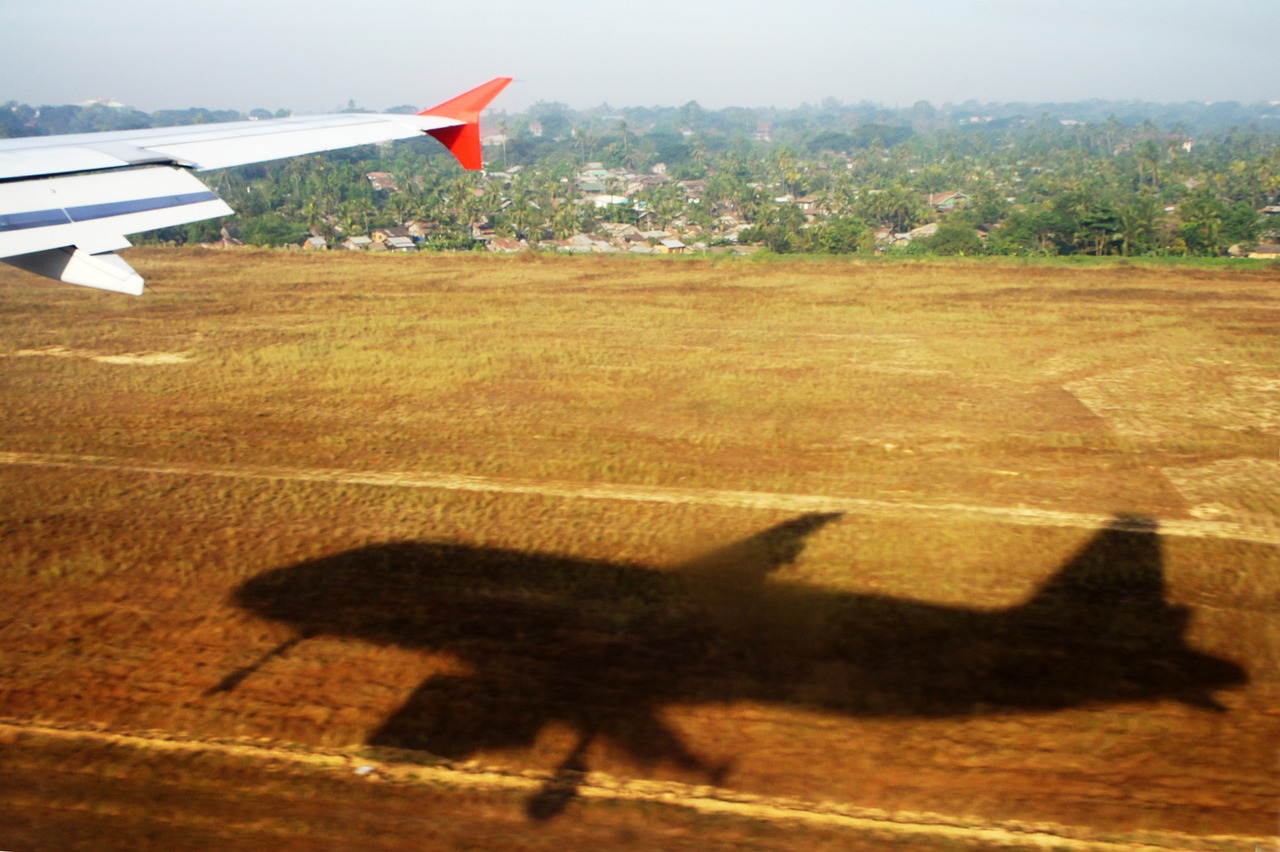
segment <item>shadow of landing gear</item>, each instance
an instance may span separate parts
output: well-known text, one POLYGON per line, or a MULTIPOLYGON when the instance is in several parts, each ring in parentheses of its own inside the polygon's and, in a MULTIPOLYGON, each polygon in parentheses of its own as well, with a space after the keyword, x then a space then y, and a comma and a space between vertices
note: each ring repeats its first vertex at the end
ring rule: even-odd
POLYGON ((586 751, 595 735, 590 733, 581 736, 571 752, 556 769, 553 775, 526 803, 525 812, 532 820, 545 821, 562 813, 572 799, 576 798, 584 777, 589 770, 585 761, 586 751))

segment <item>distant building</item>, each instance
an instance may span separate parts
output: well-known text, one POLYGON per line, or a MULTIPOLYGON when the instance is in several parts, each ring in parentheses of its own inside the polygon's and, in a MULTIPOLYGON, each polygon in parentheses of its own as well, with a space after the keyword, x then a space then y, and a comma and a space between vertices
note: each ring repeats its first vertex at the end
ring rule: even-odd
POLYGON ((485 247, 488 251, 500 253, 517 253, 530 250, 530 247, 526 241, 509 238, 495 238, 486 242, 485 247))
POLYGON ((929 205, 940 211, 945 211, 954 209, 963 205, 968 202, 969 198, 964 192, 948 191, 929 195, 927 201, 929 205))
POLYGON ((425 239, 437 233, 441 228, 439 222, 430 222, 418 220, 409 223, 406 227, 408 235, 416 239, 425 239))
POLYGON ((78 106, 87 108, 95 106, 102 106, 115 109, 120 109, 127 108, 126 104, 109 97, 101 97, 87 100, 78 103, 78 106))
POLYGON ((367 174, 366 176, 375 191, 382 191, 398 193, 400 190, 393 176, 389 172, 375 171, 367 174))
POLYGON ((374 242, 381 242, 385 243, 394 238, 402 238, 409 239, 411 236, 408 228, 403 226, 386 227, 376 228, 372 230, 370 236, 374 242))
POLYGON ((685 191, 687 199, 699 199, 706 193, 708 186, 708 181, 704 179, 691 179, 677 182, 677 186, 681 187, 685 191))

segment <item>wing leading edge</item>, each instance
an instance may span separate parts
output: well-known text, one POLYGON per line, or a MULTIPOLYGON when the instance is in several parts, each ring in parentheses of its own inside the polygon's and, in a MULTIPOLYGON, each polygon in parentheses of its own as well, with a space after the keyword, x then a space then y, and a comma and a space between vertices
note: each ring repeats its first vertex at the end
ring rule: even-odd
POLYGON ((481 169, 480 113, 512 80, 500 77, 416 115, 341 114, 219 124, 0 140, 0 261, 65 282, 140 296, 144 280, 113 252, 131 245, 125 235, 232 214, 231 209, 191 173, 428 134, 442 142, 466 170, 481 169))

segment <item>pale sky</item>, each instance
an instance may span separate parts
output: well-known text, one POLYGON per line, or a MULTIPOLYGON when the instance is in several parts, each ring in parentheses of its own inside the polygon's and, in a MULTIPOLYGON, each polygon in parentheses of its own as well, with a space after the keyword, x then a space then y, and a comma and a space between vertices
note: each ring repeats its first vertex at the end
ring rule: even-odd
POLYGON ((360 107, 430 106, 497 75, 517 78, 495 105, 515 113, 538 101, 561 101, 577 109, 595 106, 677 106, 695 99, 706 108, 815 105, 827 97, 905 107, 915 103, 1108 100, 1194 101, 1280 99, 1280 7, 1276 0, 791 0, 689 0, 683 3, 492 0, 452 0, 448 3, 233 0, 205 3, 146 0, 0 0, 0 99, 51 105, 109 96, 148 112, 163 108, 289 108, 301 113, 333 111, 353 99, 360 107))

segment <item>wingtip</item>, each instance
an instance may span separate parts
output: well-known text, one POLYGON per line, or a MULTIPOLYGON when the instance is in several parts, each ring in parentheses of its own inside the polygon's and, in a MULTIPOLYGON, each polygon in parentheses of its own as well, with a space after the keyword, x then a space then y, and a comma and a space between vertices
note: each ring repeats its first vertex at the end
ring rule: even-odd
POLYGON ((480 112, 486 107, 513 81, 513 77, 497 77, 491 80, 431 108, 423 111, 418 114, 441 116, 469 123, 478 121, 480 112))

